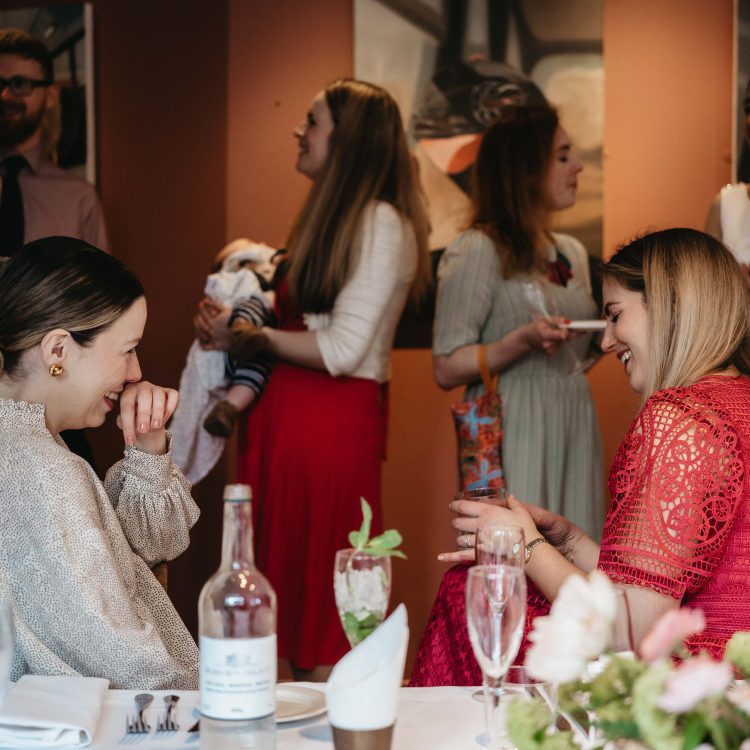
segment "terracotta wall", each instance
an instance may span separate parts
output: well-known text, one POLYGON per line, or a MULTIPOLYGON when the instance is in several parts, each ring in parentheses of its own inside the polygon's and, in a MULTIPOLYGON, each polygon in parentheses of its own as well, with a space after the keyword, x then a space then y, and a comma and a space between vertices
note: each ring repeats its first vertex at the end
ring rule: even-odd
MULTIPOLYGON (((281 245, 307 186, 294 171, 295 145, 289 133, 303 115, 312 95, 329 79, 352 71, 352 0, 298 1, 225 0, 208 4, 194 0, 135 1, 95 0, 100 179, 114 251, 141 275, 148 291, 150 318, 140 356, 147 377, 175 385, 191 337, 190 318, 212 254, 227 238, 245 235, 281 245)), ((606 74, 605 238, 607 249, 647 227, 680 224, 701 227, 711 195, 729 178, 732 0, 605 0, 604 39, 606 74)), ((396 562, 393 601, 407 601, 412 625, 412 652, 425 620, 443 569, 434 556, 452 542, 446 507, 454 485, 453 438, 447 405, 460 393, 441 393, 432 383, 429 351, 403 350, 394 354, 389 455, 384 471, 385 521, 404 532, 409 562, 396 562)), ((231 471, 221 467, 197 491, 203 510, 191 550, 171 567, 171 591, 184 618, 194 627, 197 592, 218 558, 220 488, 231 471)), ((590 379, 603 424, 608 462, 636 407, 616 362, 604 361, 595 367, 590 379)), ((119 436, 111 427, 97 434, 97 455, 103 465, 119 452, 119 436)))
MULTIPOLYGON (((605 244, 608 248, 648 227, 681 224, 701 227, 711 195, 729 178, 732 0, 633 0, 627 3, 605 0, 604 37, 606 84, 605 244)), ((227 225, 230 236, 245 234, 281 243, 307 185, 293 171, 294 147, 288 133, 304 111, 310 97, 327 79, 351 72, 351 9, 349 0, 336 0, 314 5, 290 1, 271 4, 247 0, 230 0, 227 225)), ((443 569, 434 556, 452 543, 446 506, 454 486, 454 449, 448 405, 461 394, 440 392, 432 383, 430 352, 405 349, 394 353, 388 462, 384 465, 384 502, 386 523, 402 530, 409 561, 395 563, 393 601, 406 601, 411 615, 413 651, 424 624, 443 569)), ((589 376, 603 425, 607 466, 637 407, 616 361, 603 360, 589 376)))

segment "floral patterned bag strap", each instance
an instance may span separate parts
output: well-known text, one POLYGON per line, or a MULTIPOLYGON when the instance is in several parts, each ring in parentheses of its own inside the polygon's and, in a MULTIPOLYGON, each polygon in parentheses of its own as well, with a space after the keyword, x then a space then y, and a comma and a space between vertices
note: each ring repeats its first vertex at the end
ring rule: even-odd
POLYGON ((497 392, 497 389, 499 381, 499 373, 492 377, 487 361, 487 346, 483 344, 478 346, 478 358, 479 370, 484 387, 485 392, 486 394, 497 392))

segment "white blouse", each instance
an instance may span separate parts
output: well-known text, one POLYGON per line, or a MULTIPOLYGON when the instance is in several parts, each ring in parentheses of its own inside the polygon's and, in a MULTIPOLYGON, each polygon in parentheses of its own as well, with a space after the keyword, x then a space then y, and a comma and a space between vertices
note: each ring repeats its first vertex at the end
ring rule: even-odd
POLYGON ((16 639, 12 676, 14 680, 25 673, 108 677, 113 688, 144 689, 195 689, 198 681, 198 654, 196 645, 149 566, 178 556, 189 544, 189 530, 200 514, 191 496, 189 484, 172 462, 171 453, 155 456, 127 447, 124 458, 110 469, 103 485, 87 462, 70 452, 59 436, 53 436, 46 428, 43 405, 0 399, 0 514, 0 599, 12 604, 16 639))
POLYGON ((345 375, 385 382, 390 378, 390 357, 395 331, 417 269, 417 247, 411 224, 401 216, 393 206, 384 202, 373 202, 367 208, 362 221, 360 258, 358 264, 337 297, 332 312, 325 314, 305 314, 307 328, 317 331, 317 340, 326 369, 332 376, 345 375))

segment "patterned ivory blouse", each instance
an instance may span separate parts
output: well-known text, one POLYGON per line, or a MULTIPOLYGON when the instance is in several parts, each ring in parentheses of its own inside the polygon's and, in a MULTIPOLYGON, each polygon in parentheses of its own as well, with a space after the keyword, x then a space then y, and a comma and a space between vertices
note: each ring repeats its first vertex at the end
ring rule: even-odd
POLYGON ((109 678, 112 688, 145 689, 195 689, 198 681, 198 653, 195 643, 149 567, 179 555, 189 545, 189 530, 200 513, 190 494, 190 485, 171 461, 171 453, 157 457, 132 448, 126 449, 124 458, 110 469, 103 485, 86 462, 70 452, 58 436, 53 436, 46 428, 43 405, 0 399, 0 594, 0 600, 12 603, 16 638, 12 680, 26 673, 79 675, 109 678))

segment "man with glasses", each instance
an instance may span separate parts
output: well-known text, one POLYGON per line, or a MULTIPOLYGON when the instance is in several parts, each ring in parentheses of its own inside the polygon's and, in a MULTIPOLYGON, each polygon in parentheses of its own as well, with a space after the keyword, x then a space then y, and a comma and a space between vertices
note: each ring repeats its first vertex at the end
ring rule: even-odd
MULTIPOLYGON (((68 236, 83 240, 102 249, 108 249, 105 227, 98 197, 90 184, 58 167, 50 157, 55 151, 56 138, 52 132, 58 105, 59 91, 53 80, 52 56, 43 43, 23 31, 16 29, 0 29, 0 175, 2 182, 0 189, 0 259, 21 251, 25 243, 48 236, 68 236)), ((72 451, 83 457, 93 465, 93 454, 82 430, 68 430, 60 434, 72 451)))
POLYGON ((0 29, 0 174, 2 181, 0 192, 0 256, 9 256, 20 250, 23 244, 47 236, 64 235, 84 240, 103 249, 107 249, 107 240, 103 218, 98 198, 91 185, 57 166, 50 157, 54 153, 56 142, 49 134, 58 107, 59 91, 53 80, 53 67, 51 54, 43 43, 25 32, 17 29, 0 29))

